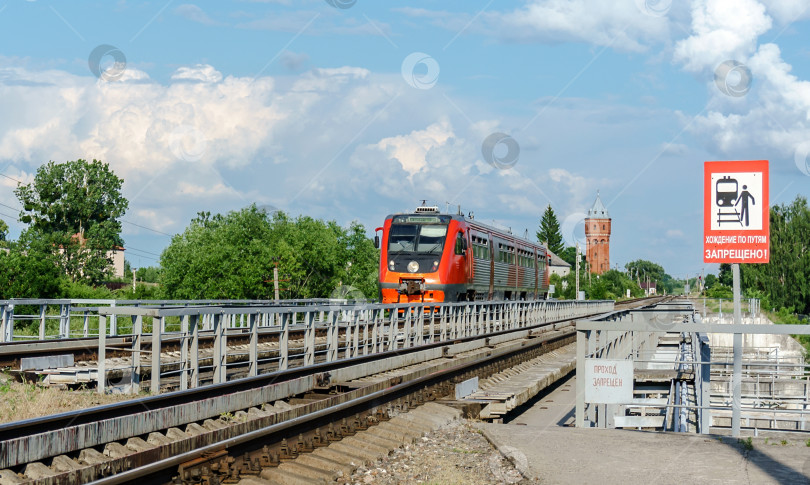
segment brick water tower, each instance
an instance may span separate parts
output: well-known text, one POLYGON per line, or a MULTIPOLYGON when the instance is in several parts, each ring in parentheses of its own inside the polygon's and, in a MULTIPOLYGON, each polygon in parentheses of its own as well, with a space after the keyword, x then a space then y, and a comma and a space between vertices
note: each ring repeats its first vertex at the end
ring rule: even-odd
POLYGON ((590 272, 596 274, 601 274, 610 269, 609 247, 611 230, 611 219, 597 192, 597 197, 592 207, 588 212, 588 216, 585 220, 585 233, 587 246, 586 257, 589 264, 590 272))

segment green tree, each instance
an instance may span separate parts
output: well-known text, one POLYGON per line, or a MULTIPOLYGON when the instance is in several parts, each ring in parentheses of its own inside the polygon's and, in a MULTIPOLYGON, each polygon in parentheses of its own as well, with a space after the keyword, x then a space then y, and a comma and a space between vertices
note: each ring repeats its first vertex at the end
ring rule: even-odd
POLYGON ((6 223, 6 222, 1 219, 0 220, 0 247, 6 240, 7 236, 9 228, 9 227, 6 223))
POLYGON ((705 279, 704 288, 708 289, 715 285, 718 281, 717 277, 714 274, 710 273, 706 275, 705 279))
POLYGON ((161 271, 161 268, 156 266, 147 266, 149 267, 137 268, 137 280, 140 281, 150 283, 157 283, 159 279, 161 271))
POLYGON ((536 234, 539 242, 543 243, 547 242, 549 250, 558 255, 563 251, 564 247, 563 237, 561 232, 559 222, 551 206, 549 204, 542 217, 540 227, 536 234))
POLYGON ((379 255, 361 225, 353 224, 346 230, 333 221, 326 222, 303 216, 293 220, 282 213, 274 213, 270 220, 267 213, 252 206, 226 215, 199 213, 182 234, 176 235, 161 256, 161 272, 159 281, 166 297, 185 299, 220 298, 271 299, 274 293, 273 268, 278 264, 281 293, 282 298, 301 298, 328 297, 340 285, 352 285, 359 289, 368 297, 376 296, 376 275, 379 255))
POLYGON ((560 253, 556 253, 560 258, 572 266, 572 271, 575 266, 576 252, 576 247, 565 247, 560 253))
POLYGON ((731 264, 727 263, 721 263, 719 267, 719 274, 718 279, 719 283, 729 287, 733 287, 733 277, 731 268, 731 264))
POLYGON ((50 245, 29 230, 22 233, 19 240, 8 244, 8 251, 0 249, 0 299, 19 298, 55 298, 60 296, 60 284, 64 277, 55 261, 55 257, 50 245))
POLYGON ((107 276, 112 261, 106 257, 109 250, 122 245, 120 220, 129 205, 121 192, 123 180, 116 176, 106 163, 96 160, 90 162, 80 159, 63 163, 49 162, 38 169, 33 183, 20 186, 14 191, 23 206, 20 216, 21 221, 30 225, 30 229, 59 253, 58 263, 72 281, 82 281, 95 285, 107 276))
MULTIPOLYGON (((770 211, 770 262, 766 264, 741 264, 741 288, 747 294, 759 293, 768 296, 767 300, 773 309, 785 308, 788 312, 810 313, 810 208, 805 198, 798 196, 792 203, 773 206, 770 211)), ((721 283, 724 275, 730 275, 730 264, 725 268, 721 264, 721 283)))
POLYGON ((657 264, 646 260, 637 260, 626 264, 625 267, 630 277, 639 284, 648 282, 654 282, 657 290, 661 294, 665 289, 670 295, 677 283, 670 275, 666 274, 664 268, 657 264))

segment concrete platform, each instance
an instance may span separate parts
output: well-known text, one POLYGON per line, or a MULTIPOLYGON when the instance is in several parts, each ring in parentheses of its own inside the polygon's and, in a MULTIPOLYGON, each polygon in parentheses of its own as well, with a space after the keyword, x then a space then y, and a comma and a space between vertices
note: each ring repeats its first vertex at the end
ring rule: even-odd
POLYGON ((545 484, 594 483, 601 485, 636 483, 674 484, 691 483, 742 484, 810 484, 810 448, 806 444, 810 433, 777 433, 753 438, 750 451, 736 439, 727 436, 648 432, 602 429, 579 429, 572 427, 576 386, 574 377, 535 402, 533 406, 507 424, 478 423, 479 427, 490 442, 515 463, 518 468, 527 478, 536 479, 545 484))
POLYGON ((510 458, 527 478, 536 479, 545 484, 596 483, 602 485, 636 483, 677 484, 688 483, 747 484, 810 484, 810 449, 801 440, 790 440, 786 446, 772 440, 766 445, 763 438, 755 438, 750 452, 737 439, 707 435, 638 432, 634 431, 488 424, 482 423, 478 425, 488 439, 506 456, 510 458))

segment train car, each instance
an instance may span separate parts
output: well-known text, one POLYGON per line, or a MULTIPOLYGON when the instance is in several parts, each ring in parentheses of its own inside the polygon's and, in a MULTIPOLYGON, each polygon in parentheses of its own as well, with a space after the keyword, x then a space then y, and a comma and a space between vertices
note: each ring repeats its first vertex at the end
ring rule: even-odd
POLYGON ((383 226, 376 229, 382 232, 382 238, 375 237, 380 252, 379 282, 381 302, 385 303, 470 301, 477 300, 516 300, 541 299, 547 297, 549 256, 544 246, 513 235, 510 231, 480 223, 471 216, 442 214, 437 207, 420 206, 413 213, 388 215, 383 226))

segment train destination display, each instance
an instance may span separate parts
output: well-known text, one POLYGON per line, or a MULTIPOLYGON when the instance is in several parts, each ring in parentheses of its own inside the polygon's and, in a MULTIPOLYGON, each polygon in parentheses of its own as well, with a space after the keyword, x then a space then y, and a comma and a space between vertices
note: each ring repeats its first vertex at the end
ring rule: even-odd
POLYGON ((769 177, 767 160, 756 161, 707 161, 704 165, 704 263, 769 263, 769 177))

